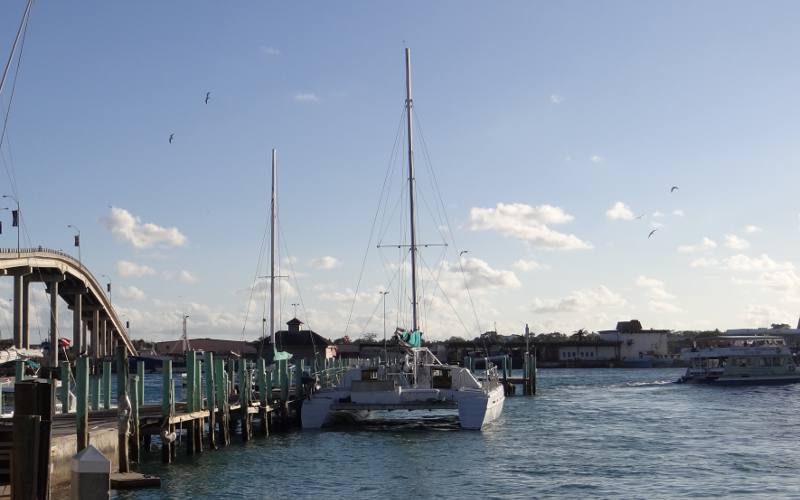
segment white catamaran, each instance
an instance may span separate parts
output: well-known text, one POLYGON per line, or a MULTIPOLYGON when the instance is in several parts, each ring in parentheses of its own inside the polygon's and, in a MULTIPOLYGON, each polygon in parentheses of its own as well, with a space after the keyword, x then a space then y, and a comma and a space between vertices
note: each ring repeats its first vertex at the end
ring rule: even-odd
POLYGON ((409 192, 412 330, 398 337, 398 342, 405 355, 401 362, 353 367, 346 371, 336 387, 323 389, 313 394, 303 404, 301 415, 303 429, 318 429, 333 421, 338 414, 344 414, 351 418, 359 419, 373 411, 402 410, 435 410, 442 409, 457 410, 460 426, 465 429, 481 429, 501 415, 505 399, 504 388, 498 378, 496 369, 487 369, 486 376, 479 379, 467 368, 443 363, 428 349, 422 346, 418 315, 416 216, 415 211, 415 180, 413 154, 410 49, 405 49, 406 74, 406 114, 408 158, 408 188, 409 192))

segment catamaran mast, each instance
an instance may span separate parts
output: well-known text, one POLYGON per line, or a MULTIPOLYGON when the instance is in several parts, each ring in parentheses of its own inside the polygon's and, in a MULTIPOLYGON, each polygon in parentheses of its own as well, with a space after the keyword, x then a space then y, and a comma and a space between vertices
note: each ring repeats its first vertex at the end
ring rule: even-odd
POLYGON ((417 251, 416 238, 415 187, 415 182, 413 156, 412 119, 412 113, 413 101, 411 95, 411 63, 410 48, 405 48, 406 68, 406 87, 407 95, 406 99, 408 154, 408 160, 409 174, 408 178, 409 186, 410 227, 411 239, 410 243, 411 261, 412 297, 413 331, 418 330, 417 294, 416 285, 416 255, 417 251))
POLYGON ((272 148, 272 184, 271 195, 270 218, 270 325, 269 329, 271 342, 274 350, 277 349, 275 342, 274 317, 275 271, 275 240, 276 210, 276 170, 277 156, 276 149, 272 148))

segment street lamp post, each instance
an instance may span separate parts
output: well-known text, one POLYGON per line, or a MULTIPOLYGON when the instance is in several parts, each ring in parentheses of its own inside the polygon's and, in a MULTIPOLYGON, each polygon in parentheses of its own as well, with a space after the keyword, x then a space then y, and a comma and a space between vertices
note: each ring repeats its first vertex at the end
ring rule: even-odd
POLYGON ((1 197, 10 199, 16 203, 17 209, 14 211, 12 211, 12 225, 17 228, 17 243, 18 259, 21 255, 20 250, 20 227, 21 217, 20 204, 18 200, 12 195, 5 194, 1 197))
POLYGON ((383 325, 384 347, 384 353, 386 362, 388 363, 388 353, 386 333, 386 296, 391 292, 387 291, 378 292, 382 295, 383 305, 383 325))
POLYGON ((80 267, 82 268, 81 247, 81 241, 80 237, 81 233, 80 229, 78 227, 68 223, 67 227, 72 229, 77 232, 74 236, 74 246, 78 248, 78 258, 80 267))
POLYGON ((111 297, 111 278, 107 275, 105 274, 101 274, 101 277, 105 277, 107 279, 106 290, 107 296, 110 301, 111 297))

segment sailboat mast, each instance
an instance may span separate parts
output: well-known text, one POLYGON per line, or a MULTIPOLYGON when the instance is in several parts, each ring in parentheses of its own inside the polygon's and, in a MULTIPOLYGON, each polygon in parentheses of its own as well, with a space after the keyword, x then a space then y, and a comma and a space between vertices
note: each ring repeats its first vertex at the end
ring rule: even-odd
POLYGON ((272 148, 272 183, 271 194, 270 217, 270 325, 269 329, 271 342, 274 350, 276 349, 275 342, 274 317, 275 274, 275 239, 276 213, 276 170, 277 156, 276 149, 272 148))
POLYGON ((408 153, 408 164, 409 174, 408 178, 409 186, 410 228, 411 273, 412 293, 412 297, 413 331, 418 330, 418 321, 416 279, 416 255, 417 251, 416 238, 415 185, 412 127, 412 113, 413 101, 411 95, 411 62, 410 49, 405 47, 406 71, 406 90, 407 94, 406 101, 408 153))

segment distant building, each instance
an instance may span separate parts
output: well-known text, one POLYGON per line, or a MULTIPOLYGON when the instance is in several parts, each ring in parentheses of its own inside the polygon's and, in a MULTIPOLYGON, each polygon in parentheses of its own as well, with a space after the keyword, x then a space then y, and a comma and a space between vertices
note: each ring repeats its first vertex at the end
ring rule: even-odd
POLYGON ((598 331, 600 338, 605 341, 614 341, 621 342, 619 349, 620 359, 624 365, 633 366, 651 366, 661 360, 669 359, 667 341, 670 330, 643 329, 641 323, 635 319, 631 320, 618 322, 614 330, 598 331))
POLYGON ((567 341, 557 343, 559 361, 579 361, 583 362, 594 361, 598 362, 615 360, 619 359, 620 342, 600 341, 591 342, 567 341))
MULTIPOLYGON (((253 357, 257 354, 257 350, 249 343, 239 340, 200 338, 200 339, 189 339, 190 349, 197 351, 211 352, 218 357, 253 357)), ((183 339, 168 341, 156 342, 154 348, 158 356, 180 357, 184 356, 183 339)))
MULTIPOLYGON (((275 338, 277 346, 277 350, 291 353, 295 359, 301 359, 312 360, 316 358, 320 360, 325 358, 329 353, 328 346, 332 345, 329 340, 311 330, 303 328, 304 323, 296 318, 294 318, 287 322, 288 329, 275 332, 275 338)), ((268 359, 272 356, 272 345, 268 343, 269 348, 265 354, 268 359)))

